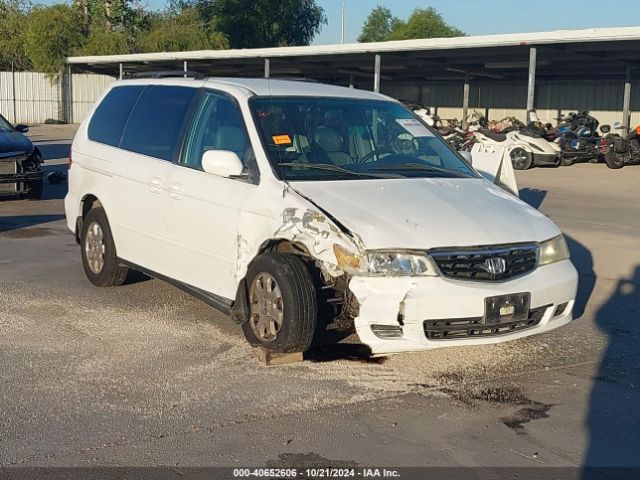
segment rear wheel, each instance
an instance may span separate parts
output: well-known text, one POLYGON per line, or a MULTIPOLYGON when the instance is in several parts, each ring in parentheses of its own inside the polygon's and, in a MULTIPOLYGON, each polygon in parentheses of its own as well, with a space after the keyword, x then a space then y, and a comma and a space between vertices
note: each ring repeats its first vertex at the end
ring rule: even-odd
POLYGON ((317 320, 317 296, 311 275, 304 261, 297 255, 273 253, 266 253, 257 257, 250 265, 247 274, 249 313, 249 320, 243 324, 243 330, 246 338, 251 345, 263 347, 270 350, 286 353, 306 351, 310 346, 314 337, 317 320))
POLYGON ((531 153, 520 147, 517 147, 510 151, 510 156, 514 169, 519 170, 525 170, 531 168, 533 161, 531 153))
POLYGON ((81 240, 81 249, 82 261, 86 276, 96 286, 104 287, 119 286, 125 282, 129 269, 119 265, 114 242, 106 215, 102 208, 97 207, 90 210, 84 219, 81 240))
POLYGON ((604 159, 607 166, 611 169, 621 169, 624 165, 624 158, 612 150, 608 152, 608 153, 604 155, 604 159))

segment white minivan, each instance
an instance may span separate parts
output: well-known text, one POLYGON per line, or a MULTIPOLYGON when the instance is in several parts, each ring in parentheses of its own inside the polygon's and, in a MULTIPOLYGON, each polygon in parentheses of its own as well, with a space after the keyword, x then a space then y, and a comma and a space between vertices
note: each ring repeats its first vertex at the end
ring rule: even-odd
POLYGON ((79 128, 73 143, 65 208, 68 226, 77 237, 87 278, 97 286, 122 285, 130 268, 172 283, 225 312, 241 326, 249 343, 280 352, 306 351, 319 333, 332 329, 352 330, 374 355, 450 346, 497 343, 551 330, 571 322, 578 277, 561 231, 546 216, 484 177, 401 103, 379 94, 309 82, 257 79, 146 78, 114 82, 79 128))

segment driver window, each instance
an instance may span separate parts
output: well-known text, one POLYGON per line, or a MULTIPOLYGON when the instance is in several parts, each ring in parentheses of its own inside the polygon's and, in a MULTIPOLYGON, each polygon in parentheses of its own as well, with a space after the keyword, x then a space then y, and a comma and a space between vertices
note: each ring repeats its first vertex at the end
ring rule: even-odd
POLYGON ((209 150, 226 150, 236 152, 246 166, 248 160, 253 154, 246 129, 238 106, 229 98, 223 95, 210 92, 206 92, 196 110, 193 123, 188 134, 184 152, 180 164, 190 167, 200 169, 203 154, 209 150))

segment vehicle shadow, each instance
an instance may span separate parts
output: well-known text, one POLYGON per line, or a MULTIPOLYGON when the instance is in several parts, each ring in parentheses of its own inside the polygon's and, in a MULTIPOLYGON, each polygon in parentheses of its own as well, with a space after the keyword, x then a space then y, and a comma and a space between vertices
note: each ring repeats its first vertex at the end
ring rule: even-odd
POLYGON ((596 313, 596 325, 608 337, 608 344, 601 360, 592 388, 588 415, 586 423, 589 439, 583 464, 583 478, 588 480, 604 478, 640 478, 640 381, 640 265, 637 265, 631 278, 623 278, 618 281, 612 294, 596 313))
POLYGON ((66 165, 43 165, 44 179, 44 186, 42 200, 63 199, 66 195, 68 190, 67 177, 67 171, 68 169, 66 165), (62 180, 58 183, 52 183, 48 180, 48 176, 54 172, 59 172, 63 175, 62 180))
POLYGON ((548 192, 545 190, 530 188, 527 187, 519 190, 519 196, 521 200, 522 200, 534 208, 539 209, 543 202, 548 192))
POLYGON ((39 143, 35 145, 40 151, 42 155, 45 160, 60 159, 68 158, 71 147, 71 142, 67 143, 39 143))
POLYGON ((7 231, 22 229, 22 228, 31 227, 60 220, 65 218, 64 215, 58 214, 52 214, 48 215, 29 215, 7 216, 0 216, 0 233, 9 232, 7 231))
POLYGON ((575 318, 579 318, 583 316, 587 304, 595 287, 596 277, 593 267, 593 258, 589 249, 569 235, 565 234, 565 238, 571 254, 571 260, 579 274, 579 279, 577 295, 573 313, 575 318))

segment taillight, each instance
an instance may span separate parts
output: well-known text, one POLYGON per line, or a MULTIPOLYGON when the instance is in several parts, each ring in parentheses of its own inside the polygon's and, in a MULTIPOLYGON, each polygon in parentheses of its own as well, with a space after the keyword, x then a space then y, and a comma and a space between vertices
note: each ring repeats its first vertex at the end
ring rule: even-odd
POLYGON ((602 139, 599 144, 599 149, 601 153, 607 153, 609 148, 610 144, 608 140, 602 139))
POLYGON ((68 169, 70 169, 72 164, 72 154, 70 149, 68 157, 68 169))

